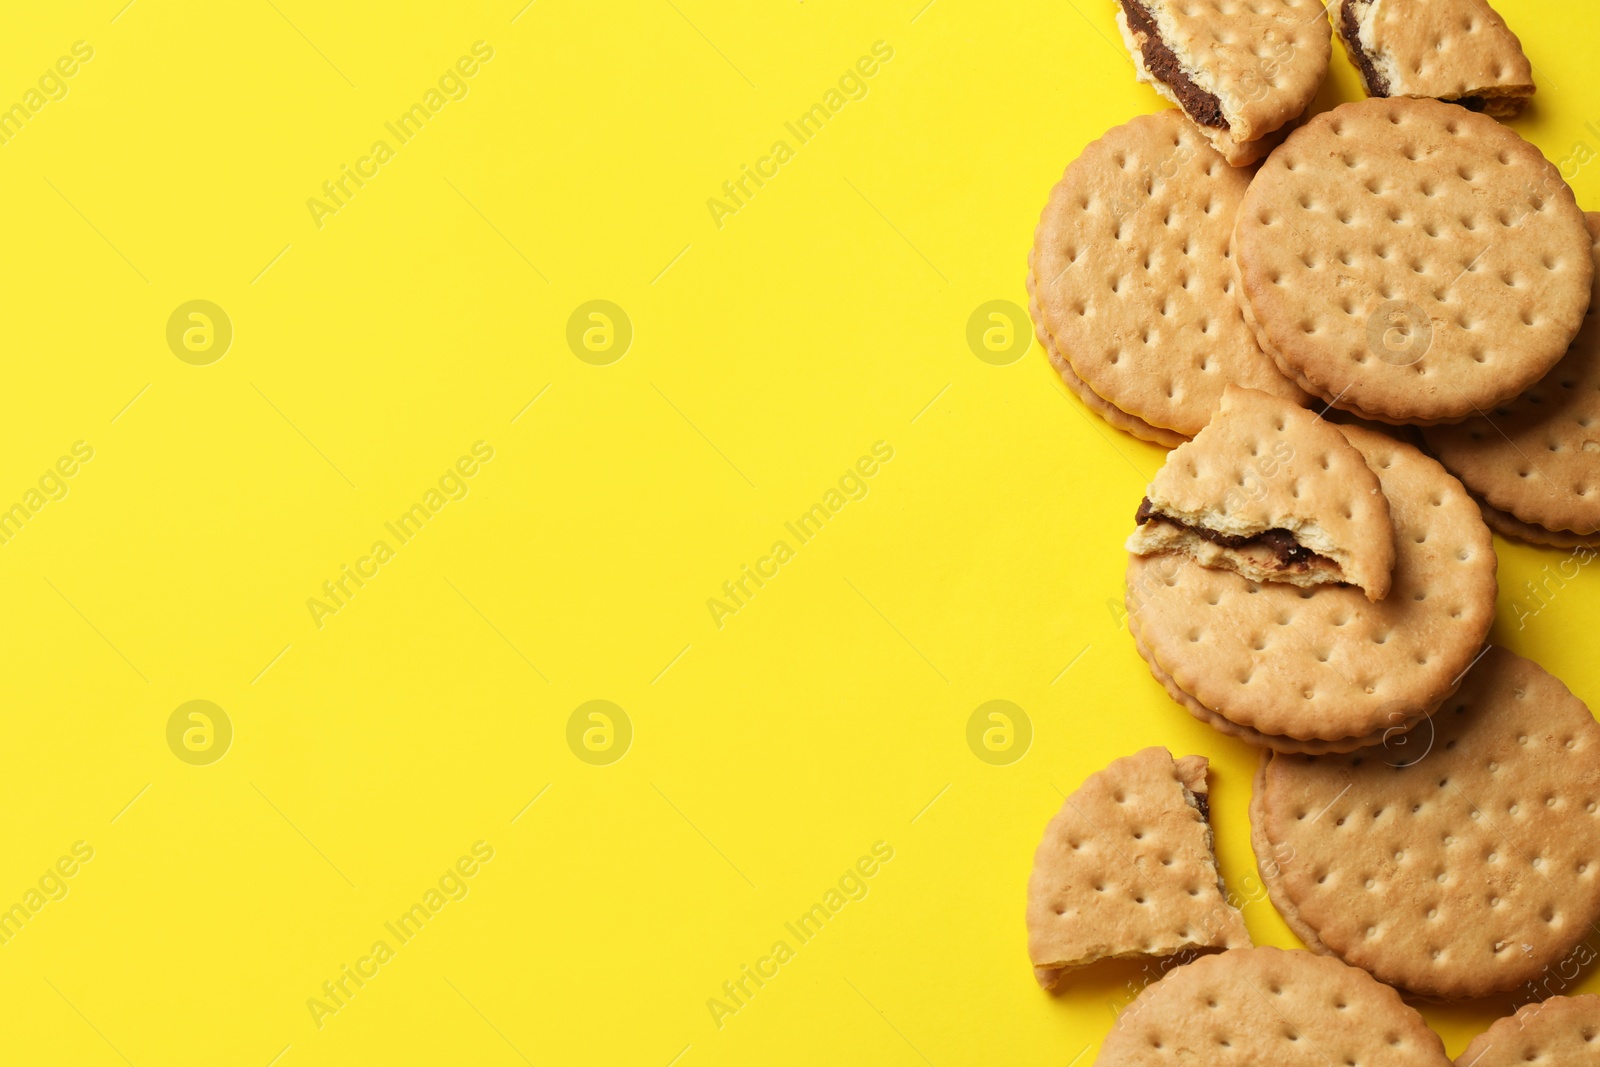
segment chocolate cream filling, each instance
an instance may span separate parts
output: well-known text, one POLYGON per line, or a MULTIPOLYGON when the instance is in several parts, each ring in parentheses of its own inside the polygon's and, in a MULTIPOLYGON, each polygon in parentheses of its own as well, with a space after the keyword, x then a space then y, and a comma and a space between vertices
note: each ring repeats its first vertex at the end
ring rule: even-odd
POLYGON ((1204 527, 1188 524, 1155 512, 1147 496, 1142 501, 1136 514, 1136 524, 1141 526, 1152 521, 1163 523, 1192 532, 1203 539, 1227 549, 1264 548, 1276 555, 1280 570, 1306 568, 1315 563, 1337 568, 1336 562, 1299 544, 1290 531, 1281 529, 1270 530, 1250 537, 1224 534, 1204 527))
POLYGON ((1223 115, 1219 98, 1199 87, 1183 70, 1177 57, 1162 39, 1153 14, 1136 0, 1120 0, 1130 29, 1137 34, 1143 34, 1145 38, 1141 47, 1145 65, 1151 75, 1166 85, 1174 92, 1186 113, 1199 125, 1229 130, 1229 122, 1223 115))
MULTIPOLYGON (((1352 3, 1346 3, 1343 7, 1339 31, 1350 55, 1360 71, 1370 96, 1387 97, 1391 92, 1386 79, 1377 71, 1373 56, 1362 48, 1359 39, 1359 22, 1352 3)), ((1474 112, 1484 112, 1488 106, 1487 97, 1472 95, 1447 100, 1474 112)))
POLYGON ((1340 32, 1350 54, 1361 73, 1369 95, 1376 97, 1387 97, 1389 93, 1388 83, 1376 68, 1374 58, 1361 46, 1359 38, 1359 21, 1356 14, 1354 3, 1348 2, 1343 5, 1340 32))

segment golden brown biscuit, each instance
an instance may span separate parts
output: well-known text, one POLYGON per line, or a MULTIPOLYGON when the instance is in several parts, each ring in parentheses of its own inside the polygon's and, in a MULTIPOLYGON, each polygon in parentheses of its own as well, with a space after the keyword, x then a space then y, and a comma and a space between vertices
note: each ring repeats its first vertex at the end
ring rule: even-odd
POLYGON ((1391 749, 1400 759, 1408 749, 1408 732, 1428 715, 1421 715, 1402 719, 1396 711, 1392 725, 1363 736, 1330 741, 1312 739, 1303 740, 1267 734, 1233 723, 1200 703, 1191 695, 1183 691, 1157 664, 1135 634, 1134 641, 1135 647, 1156 681, 1164 687, 1172 699, 1198 720, 1227 735, 1259 748, 1288 753, 1309 754, 1344 753, 1371 746, 1383 745, 1391 749))
POLYGON ((1374 604, 1357 588, 1323 585, 1308 590, 1276 583, 1260 583, 1176 557, 1131 557, 1127 574, 1130 629, 1162 672, 1209 710, 1260 735, 1333 743, 1373 736, 1420 719, 1450 694, 1482 647, 1492 621, 1497 585, 1493 542, 1474 502, 1455 478, 1413 446, 1361 426, 1341 426, 1341 430, 1377 474, 1389 504, 1395 532, 1396 559, 1389 596, 1374 604))
POLYGON ((1329 14, 1369 97, 1427 97, 1455 103, 1497 118, 1515 117, 1535 92, 1532 69, 1518 38, 1485 0, 1339 0, 1329 14))
POLYGON ((1358 1064, 1362 1067, 1450 1067, 1442 1041, 1398 994, 1361 971, 1309 952, 1253 947, 1209 956, 1178 968, 1148 987, 1123 1011, 1095 1061, 1098 1067, 1187 1067, 1206 1064, 1272 1065, 1276 1067, 1323 1067, 1358 1064))
POLYGON ((1517 988, 1566 956, 1600 918, 1600 726, 1580 700, 1534 662, 1491 647, 1468 675, 1458 692, 1417 733, 1417 746, 1401 761, 1368 752, 1323 756, 1265 755, 1252 815, 1259 866, 1275 905, 1311 948, 1331 953, 1391 984, 1429 998, 1469 998, 1517 988))
POLYGON ((1456 1067, 1525 1067, 1530 1064, 1552 1067, 1600 1067, 1600 997, 1592 994, 1572 997, 1558 996, 1526 1005, 1510 1017, 1503 1018, 1473 1040, 1456 1060, 1456 1067))
POLYGON ((1187 438, 1172 431, 1152 426, 1143 420, 1116 407, 1097 394, 1076 374, 1071 365, 1060 353, 1051 337, 1042 325, 1042 318, 1034 292, 1034 279, 1031 269, 1026 282, 1030 297, 1029 310, 1035 325, 1035 335, 1044 349, 1051 364, 1069 390, 1089 408, 1112 426, 1142 440, 1170 448, 1183 443, 1187 438))
POLYGON ((1458 421, 1487 411, 1531 387, 1560 361, 1582 324, 1595 271, 1589 233, 1569 187, 1534 145, 1488 117, 1430 99, 1373 99, 1343 105, 1299 127, 1262 166, 1238 214, 1235 264, 1259 341, 1295 382, 1336 406, 1379 422, 1426 424, 1458 421))
POLYGON ((1231 386, 1225 391, 1220 411, 1195 439, 1172 452, 1148 489, 1137 515, 1138 527, 1126 542, 1128 551, 1142 556, 1174 551, 1204 565, 1228 569, 1254 581, 1277 581, 1305 587, 1346 583, 1360 587, 1374 601, 1388 595, 1394 561, 1394 533, 1388 505, 1375 474, 1336 426, 1287 400, 1231 386))
POLYGON ((1118 0, 1117 22, 1140 80, 1180 107, 1230 165, 1242 166, 1257 162, 1280 139, 1282 130, 1309 107, 1325 77, 1331 53, 1330 35, 1322 0, 1118 0))
POLYGON ((1065 802, 1047 827, 1036 853, 1028 888, 1027 919, 1030 957, 1040 986, 1053 989, 1064 972, 1107 958, 1172 955, 1188 949, 1241 947, 1251 944, 1241 916, 1226 898, 1213 854, 1207 804, 1207 759, 1197 755, 1174 760, 1167 748, 1153 747, 1115 761, 1089 777, 1065 802))
POLYGON ((1219 406, 1225 385, 1232 383, 1302 402, 1307 399, 1257 346, 1234 297, 1230 244, 1234 218, 1250 177, 1228 166, 1179 111, 1169 110, 1119 125, 1083 151, 1052 191, 1039 223, 1031 256, 1031 295, 1038 311, 1037 325, 1079 380, 1105 402, 1163 434, 1187 438, 1199 432, 1219 406))
POLYGON ((1455 425, 1427 428, 1422 433, 1429 450, 1485 503, 1488 522, 1501 532, 1537 543, 1570 547, 1600 543, 1600 212, 1587 215, 1592 257, 1596 265, 1591 303, 1583 326, 1563 360, 1544 378, 1522 395, 1499 404, 1486 414, 1455 425))

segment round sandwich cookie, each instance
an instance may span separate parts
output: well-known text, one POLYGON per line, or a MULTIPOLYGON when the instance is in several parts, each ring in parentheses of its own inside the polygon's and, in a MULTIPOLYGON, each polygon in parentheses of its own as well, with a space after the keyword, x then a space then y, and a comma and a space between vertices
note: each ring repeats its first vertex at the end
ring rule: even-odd
POLYGON ((1557 996, 1526 1005, 1513 1015, 1499 1020, 1487 1031, 1475 1038, 1455 1061, 1456 1067, 1526 1067, 1529 1063, 1554 1067, 1600 1067, 1600 996, 1590 994, 1571 997, 1557 996))
POLYGON ((1035 335, 1044 349, 1051 364, 1069 390, 1081 400, 1088 408, 1114 427, 1145 441, 1171 448, 1183 443, 1188 439, 1176 432, 1156 427, 1115 407, 1096 393, 1076 374, 1071 365, 1060 353, 1044 326, 1037 300, 1031 295, 1034 287, 1031 271, 1027 282, 1030 294, 1029 309, 1035 325, 1035 335))
POLYGON ((1171 446, 1198 433, 1219 406, 1224 387, 1231 383, 1304 403, 1308 399, 1260 349, 1235 300, 1230 241, 1235 216, 1250 177, 1229 167, 1179 111, 1168 110, 1118 126, 1083 151, 1053 189, 1041 218, 1030 257, 1028 286, 1039 335, 1071 388, 1127 415, 1113 424, 1147 440, 1171 446))
POLYGON ((1519 395, 1549 372, 1562 359, 1584 320, 1594 271, 1590 235, 1571 190, 1537 148, 1492 118, 1434 100, 1404 98, 1350 102, 1311 120, 1291 134, 1262 166, 1238 214, 1234 261, 1246 316, 1256 327, 1260 344, 1298 384, 1335 406, 1379 422, 1427 424, 1457 422, 1519 395))
POLYGON ((1099 1067, 1187 1067, 1198 1064, 1271 1064, 1275 1067, 1324 1067, 1357 1063, 1363 1067, 1451 1067, 1441 1040, 1395 990, 1338 961, 1302 951, 1256 947, 1207 956, 1177 968, 1149 986, 1122 1012, 1094 1062, 1099 1067))
POLYGON ((1387 500, 1394 532, 1394 565, 1387 597, 1372 602, 1358 586, 1323 585, 1307 588, 1276 582, 1259 582, 1176 555, 1130 556, 1126 593, 1129 629, 1158 679, 1168 680, 1208 712, 1245 729, 1267 746, 1312 751, 1376 743, 1419 722, 1451 694, 1482 648, 1492 622, 1497 585, 1493 542, 1475 503, 1455 478, 1416 448, 1370 428, 1341 425, 1344 435, 1364 456, 1387 500))
POLYGON ((1532 68, 1517 37, 1485 0, 1338 0, 1329 13, 1353 65, 1357 68, 1368 97, 1426 97, 1453 102, 1497 118, 1515 117, 1535 93, 1532 68))
POLYGON ((1293 403, 1262 393, 1228 386, 1217 416, 1192 440, 1173 450, 1150 484, 1136 514, 1137 527, 1125 546, 1136 555, 1180 554, 1207 566, 1231 569, 1247 578, 1300 585, 1349 584, 1360 587, 1374 602, 1387 596, 1394 560, 1394 534, 1387 501, 1365 458, 1334 424, 1293 403))
POLYGON ((1259 748, 1289 753, 1311 754, 1344 753, 1371 746, 1384 745, 1398 754, 1407 753, 1412 740, 1408 732, 1427 715, 1421 714, 1398 720, 1393 725, 1364 736, 1327 741, 1313 739, 1303 740, 1265 734, 1229 721, 1201 704, 1192 696, 1181 689, 1153 660, 1149 652, 1135 635, 1134 641, 1136 649, 1147 665, 1152 675, 1174 701, 1186 709, 1195 718, 1222 733, 1259 748))
POLYGON ((1423 430, 1426 447, 1480 499, 1488 524, 1502 534, 1538 544, 1569 548, 1600 546, 1600 213, 1589 213, 1587 219, 1596 269, 1593 298, 1582 329, 1564 359, 1544 378, 1520 396, 1500 404, 1487 414, 1456 424, 1423 430))
POLYGON ((1365 753, 1319 756, 1264 754, 1251 803, 1252 839, 1263 881, 1285 921, 1313 951, 1332 954, 1390 984, 1428 998, 1463 999, 1516 989, 1563 961, 1600 918, 1600 726, 1580 699, 1534 662, 1491 646, 1469 673, 1458 692, 1412 734, 1416 743, 1403 761, 1365 753))
POLYGON ((1321 0, 1119 0, 1117 23, 1141 81, 1178 106, 1231 166, 1244 166, 1260 160, 1281 137, 1281 131, 1303 113, 1315 97, 1328 71, 1332 36, 1321 0))

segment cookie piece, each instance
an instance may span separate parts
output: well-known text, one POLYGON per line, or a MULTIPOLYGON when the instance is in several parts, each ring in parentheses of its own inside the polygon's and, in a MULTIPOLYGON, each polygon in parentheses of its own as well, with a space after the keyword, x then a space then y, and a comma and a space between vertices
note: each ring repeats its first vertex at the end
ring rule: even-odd
POLYGON ((1558 996, 1526 1005, 1513 1015, 1499 1020, 1487 1031, 1477 1036, 1456 1060, 1456 1067, 1523 1067, 1527 1064, 1545 1064, 1563 1067, 1600 1067, 1600 997, 1592 994, 1572 997, 1558 996))
POLYGON ((1388 500, 1395 533, 1395 559, 1390 594, 1373 603, 1357 588, 1327 585, 1306 589, 1279 583, 1259 583, 1176 556, 1130 557, 1127 575, 1128 625, 1155 665, 1208 710, 1260 734, 1304 741, 1344 742, 1419 721, 1451 693, 1482 647, 1492 621, 1497 585, 1493 542, 1474 502, 1455 478, 1415 447, 1363 426, 1340 426, 1341 433, 1363 454, 1388 500))
POLYGON ((1219 406, 1224 386, 1231 382, 1304 403, 1305 397, 1259 348, 1233 297, 1235 282, 1229 266, 1233 219, 1250 177, 1229 167, 1178 110, 1140 117, 1110 131, 1070 164, 1042 213, 1030 259, 1029 291, 1037 310, 1036 329, 1069 364, 1074 377, 1105 402, 1167 437, 1186 439, 1199 432, 1219 406))
POLYGON ((1271 1064, 1275 1067, 1327 1067, 1331 1064, 1359 1064, 1363 1067, 1451 1067, 1441 1040, 1399 995, 1361 971, 1309 952, 1260 947, 1208 956, 1174 970, 1148 987, 1123 1011, 1094 1063, 1099 1067, 1187 1067, 1198 1064, 1271 1064))
POLYGON ((1193 441, 1174 450, 1149 487, 1136 515, 1138 527, 1128 540, 1127 550, 1140 556, 1177 552, 1203 565, 1228 569, 1257 582, 1276 581, 1306 587, 1322 584, 1351 584, 1361 587, 1371 601, 1387 596, 1394 560, 1394 533, 1388 505, 1374 473, 1337 427, 1297 405, 1271 395, 1228 386, 1219 413, 1193 441))
POLYGON ((1436 100, 1407 98, 1350 102, 1311 120, 1291 134, 1262 166, 1239 211, 1234 266, 1259 342, 1300 385, 1338 407, 1381 422, 1426 424, 1460 421, 1521 394, 1558 364, 1584 321, 1594 272, 1589 233, 1571 190, 1537 148, 1497 121, 1436 100))
POLYGON ((1368 97, 1426 97, 1452 102, 1497 118, 1516 117, 1535 92, 1531 66, 1516 36, 1485 0, 1340 0, 1329 13, 1353 65, 1358 69, 1368 97))
POLYGON ((1473 668, 1457 693, 1417 733, 1418 746, 1403 761, 1364 754, 1316 756, 1265 755, 1252 814, 1257 861, 1275 905, 1293 927, 1310 932, 1307 946, 1329 952, 1389 983, 1423 996, 1457 1000, 1515 989, 1566 957, 1600 917, 1600 726, 1583 703, 1535 663, 1493 646, 1473 668))
POLYGON ((1569 546, 1600 543, 1600 212, 1586 215, 1595 272, 1591 302, 1584 324, 1566 356, 1553 371, 1523 394, 1494 407, 1493 411, 1458 424, 1424 429, 1425 445, 1485 503, 1488 521, 1503 533, 1539 543, 1569 546), (1497 522, 1502 515, 1513 522, 1497 522))
POLYGON ((1153 747, 1115 761, 1089 777, 1065 802, 1046 828, 1036 854, 1028 888, 1027 918, 1029 953, 1039 985, 1053 989, 1064 972, 1107 958, 1171 955, 1184 950, 1248 946, 1250 941, 1239 912, 1227 901, 1212 849, 1205 756, 1189 756, 1175 761, 1167 748, 1153 747))
POLYGON ((1119 0, 1116 20, 1140 80, 1180 107, 1231 166, 1244 166, 1260 160, 1278 139, 1272 136, 1301 115, 1315 97, 1327 73, 1331 50, 1331 37, 1321 0, 1258 0, 1247 5, 1226 0, 1119 0))

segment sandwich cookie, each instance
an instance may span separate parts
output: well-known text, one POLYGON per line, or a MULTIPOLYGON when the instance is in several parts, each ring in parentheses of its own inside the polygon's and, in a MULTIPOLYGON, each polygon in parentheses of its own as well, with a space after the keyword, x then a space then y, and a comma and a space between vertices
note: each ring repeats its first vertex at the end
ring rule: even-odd
POLYGON ((1141 82, 1152 85, 1160 95, 1177 104, 1231 166, 1244 166, 1260 160, 1280 138, 1284 127, 1299 117, 1314 99, 1326 75, 1331 53, 1330 31, 1321 0, 1256 0, 1248 4, 1231 0, 1121 0, 1116 20, 1141 82))
POLYGON ((1028 887, 1027 916, 1029 954, 1037 981, 1046 989, 1054 988, 1065 972, 1107 958, 1169 956, 1184 950, 1245 947, 1251 943, 1240 913, 1228 902, 1215 861, 1209 817, 1206 757, 1190 756, 1174 760, 1167 748, 1153 747, 1117 760, 1089 777, 1065 802, 1047 826, 1037 851, 1028 887))
POLYGON ((1344 748, 1376 741, 1419 722, 1451 694, 1481 649, 1492 623, 1497 583, 1493 542, 1475 503, 1456 479, 1413 446, 1362 426, 1339 427, 1379 479, 1394 529, 1395 560, 1388 597, 1374 603, 1357 587, 1326 585, 1304 588, 1277 582, 1258 582, 1178 556, 1131 556, 1127 573, 1128 625, 1155 674, 1191 696, 1204 710, 1247 730, 1272 748, 1344 748))
POLYGON ((1306 587, 1329 583, 1358 585, 1371 600, 1382 600, 1388 593, 1395 556, 1393 523, 1376 475, 1337 427, 1290 401, 1229 385, 1217 415, 1192 441, 1173 450, 1149 487, 1136 515, 1138 527, 1125 546, 1132 553, 1145 556, 1176 552, 1203 565, 1228 569, 1256 582, 1276 581, 1306 587))
POLYGON ((1519 397, 1506 401, 1485 414, 1455 425, 1424 429, 1425 446, 1480 499, 1487 523, 1501 534, 1538 544, 1562 547, 1600 547, 1600 214, 1590 213, 1587 218, 1596 270, 1593 296, 1585 322, 1570 350, 1552 372, 1519 397))
POLYGON ((1447 999, 1470 998, 1516 989, 1567 957, 1600 917, 1600 727, 1584 704, 1537 664, 1492 646, 1472 669, 1459 691, 1413 736, 1417 743, 1404 761, 1366 753, 1338 756, 1264 754, 1251 804, 1252 838, 1263 880, 1285 921, 1313 951, 1332 954, 1416 995, 1447 999))
POLYGON ((1118 126, 1083 151, 1056 185, 1043 212, 1030 256, 1028 285, 1038 334, 1071 389, 1096 395, 1095 409, 1115 408, 1127 417, 1112 422, 1144 439, 1171 446, 1197 434, 1219 407, 1224 386, 1233 383, 1303 403, 1306 397, 1260 349, 1236 302, 1229 244, 1236 214, 1250 177, 1229 167, 1179 111, 1169 110, 1118 126))
POLYGON ((1297 383, 1333 405, 1367 418, 1395 424, 1453 422, 1484 413, 1527 390, 1561 360, 1584 320, 1594 271, 1591 238, 1571 190, 1537 148, 1489 117, 1428 99, 1374 99, 1343 105, 1300 126, 1264 163, 1239 210, 1234 259, 1245 309, 1262 346, 1297 383))
POLYGON ((1271 1064, 1275 1067, 1327 1067, 1332 1064, 1368 1067, 1451 1067, 1442 1041, 1399 995, 1361 971, 1309 952, 1260 947, 1208 956, 1174 970, 1148 987, 1123 1011, 1094 1063, 1099 1067, 1191 1067, 1198 1064, 1271 1064))
POLYGON ((1600 1067, 1600 996, 1590 994, 1573 997, 1557 996, 1526 1005, 1512 1016, 1501 1019, 1471 1042, 1456 1061, 1456 1067, 1524 1067, 1528 1064, 1545 1064, 1558 1067, 1600 1067))
POLYGON ((1485 0, 1338 0, 1329 14, 1369 97, 1426 97, 1452 102, 1497 118, 1516 117, 1535 92, 1531 66, 1517 37, 1485 0))

